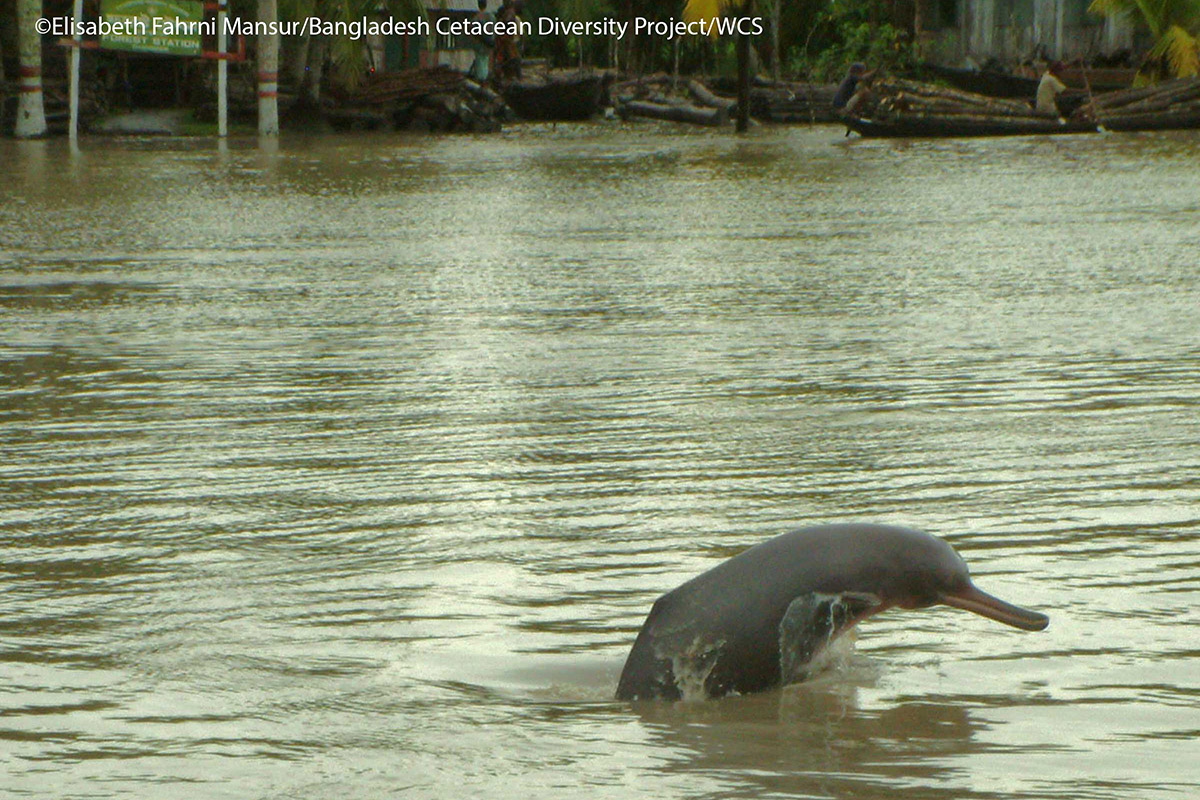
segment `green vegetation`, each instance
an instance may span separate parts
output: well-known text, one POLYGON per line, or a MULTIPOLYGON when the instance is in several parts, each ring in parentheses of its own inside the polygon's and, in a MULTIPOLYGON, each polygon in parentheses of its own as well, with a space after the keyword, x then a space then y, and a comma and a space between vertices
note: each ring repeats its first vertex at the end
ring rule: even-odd
MULTIPOLYGON (((377 16, 381 10, 400 20, 414 19, 424 14, 424 3, 418 0, 311 0, 279 0, 279 14, 281 19, 300 20, 315 16, 326 22, 348 22, 377 16)), ((305 53, 308 61, 328 55, 334 78, 341 86, 354 87, 367 74, 369 65, 368 43, 365 37, 357 39, 346 36, 335 36, 315 48, 312 42, 305 43, 305 53)))
MULTIPOLYGON (((789 77, 827 81, 840 79, 851 62, 860 61, 890 69, 904 69, 915 60, 909 29, 912 23, 911 6, 891 0, 754 0, 749 14, 762 17, 769 30, 755 39, 754 67, 762 73, 774 72, 776 61, 789 77)), ((581 62, 606 67, 631 67, 646 72, 673 70, 677 62, 681 72, 732 75, 736 71, 735 37, 704 39, 692 36, 669 42, 663 37, 629 37, 616 48, 601 37, 549 37, 537 37, 526 43, 526 54, 565 66, 581 62)), ((564 19, 585 20, 611 15, 623 20, 632 16, 666 20, 681 17, 680 6, 651 0, 525 0, 524 17, 557 16, 564 19)), ((683 19, 711 18, 718 15, 735 16, 745 13, 743 0, 683 0, 683 19)))
POLYGON ((881 67, 889 71, 901 71, 914 66, 918 60, 909 35, 887 23, 873 25, 854 12, 839 16, 833 11, 819 13, 816 24, 826 23, 834 32, 825 38, 824 47, 811 56, 807 48, 793 50, 788 66, 791 72, 805 75, 816 81, 833 81, 842 77, 851 63, 863 62, 873 69, 881 67))
POLYGON ((1129 16, 1140 21, 1156 40, 1139 74, 1140 83, 1151 83, 1168 76, 1185 77, 1200 74, 1200 0, 1092 0, 1089 11, 1094 14, 1109 17, 1129 16))

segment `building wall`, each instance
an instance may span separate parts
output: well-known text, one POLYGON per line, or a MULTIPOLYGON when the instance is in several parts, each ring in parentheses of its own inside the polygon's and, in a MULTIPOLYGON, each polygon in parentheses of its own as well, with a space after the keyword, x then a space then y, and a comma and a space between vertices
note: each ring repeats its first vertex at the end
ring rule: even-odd
POLYGON ((1086 13, 1090 0, 957 0, 957 24, 923 36, 930 57, 942 63, 954 65, 971 64, 980 65, 992 58, 1011 64, 1027 60, 1053 59, 1070 60, 1108 54, 1135 46, 1131 21, 1103 19, 1086 13))

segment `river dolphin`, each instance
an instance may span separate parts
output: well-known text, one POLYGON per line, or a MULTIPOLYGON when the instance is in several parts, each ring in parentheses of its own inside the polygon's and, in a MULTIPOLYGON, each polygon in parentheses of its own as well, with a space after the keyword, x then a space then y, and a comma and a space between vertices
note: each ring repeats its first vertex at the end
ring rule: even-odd
POLYGON ((916 609, 945 603, 1024 630, 1042 630, 1049 624, 1048 616, 1007 603, 974 587, 965 562, 947 542, 914 529, 875 524, 833 524, 796 530, 752 547, 658 598, 638 635, 620 677, 616 697, 623 700, 662 699, 755 692, 806 679, 814 659, 828 643, 860 621, 889 608, 916 609))

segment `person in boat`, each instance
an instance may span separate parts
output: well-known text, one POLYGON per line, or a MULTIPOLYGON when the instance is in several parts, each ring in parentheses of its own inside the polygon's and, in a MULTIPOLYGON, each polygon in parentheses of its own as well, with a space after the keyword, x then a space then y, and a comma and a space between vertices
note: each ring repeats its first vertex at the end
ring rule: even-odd
POLYGON ((1038 85, 1036 96, 1035 108, 1038 113, 1058 115, 1059 112, 1056 101, 1059 94, 1066 90, 1066 86, 1061 79, 1064 66, 1061 61, 1054 61, 1043 74, 1038 85))
MULTIPOLYGON (((472 46, 474 57, 469 73, 472 79, 481 83, 486 82, 489 76, 489 71, 495 40, 492 35, 481 35, 475 37, 472 46)), ((487 10, 487 0, 478 0, 478 10, 473 19, 481 24, 495 21, 495 15, 487 10)))
POLYGON ((849 114, 862 102, 865 93, 876 71, 867 71, 865 64, 857 62, 851 65, 847 74, 839 86, 834 96, 832 104, 835 109, 849 114))

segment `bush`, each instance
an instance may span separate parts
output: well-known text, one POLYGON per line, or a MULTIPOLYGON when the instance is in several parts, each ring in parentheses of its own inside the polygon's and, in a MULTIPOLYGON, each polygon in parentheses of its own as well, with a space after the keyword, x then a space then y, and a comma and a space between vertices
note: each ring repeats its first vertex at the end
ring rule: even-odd
POLYGON ((857 62, 865 63, 870 71, 880 67, 886 71, 902 71, 913 67, 917 60, 907 33, 885 23, 873 27, 867 22, 844 20, 837 27, 835 41, 813 56, 807 56, 803 53, 794 53, 788 65, 791 71, 798 74, 806 74, 810 80, 821 82, 835 82, 844 76, 850 64, 857 62))

